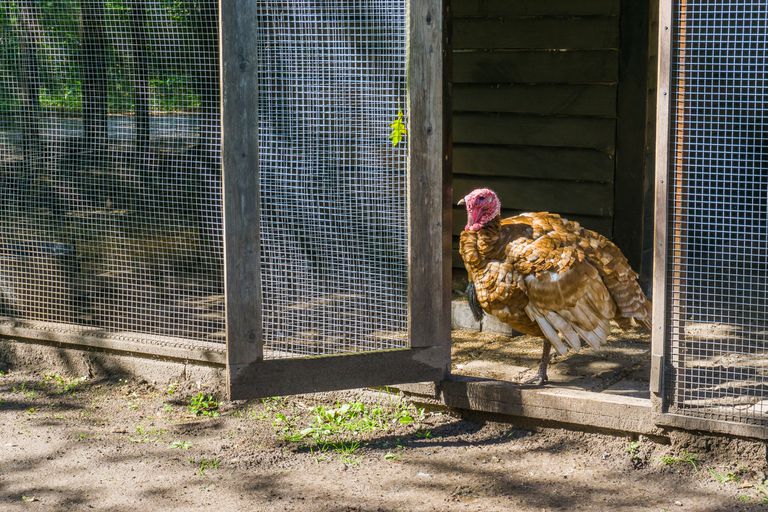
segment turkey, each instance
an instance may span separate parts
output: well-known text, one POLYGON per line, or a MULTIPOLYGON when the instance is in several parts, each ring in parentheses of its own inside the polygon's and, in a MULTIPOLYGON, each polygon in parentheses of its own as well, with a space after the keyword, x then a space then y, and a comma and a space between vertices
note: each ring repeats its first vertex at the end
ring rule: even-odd
POLYGON ((502 219, 499 197, 491 190, 484 188, 472 191, 457 204, 466 206, 468 222, 460 237, 460 253, 469 277, 468 298, 474 313, 479 317, 485 312, 496 317, 519 332, 544 337, 542 358, 536 376, 525 383, 539 385, 548 381, 547 369, 552 345, 561 355, 581 347, 582 342, 597 350, 605 344, 613 322, 624 328, 639 324, 650 330, 651 304, 636 281, 638 277, 619 248, 606 238, 558 215, 546 212, 526 213, 502 219))

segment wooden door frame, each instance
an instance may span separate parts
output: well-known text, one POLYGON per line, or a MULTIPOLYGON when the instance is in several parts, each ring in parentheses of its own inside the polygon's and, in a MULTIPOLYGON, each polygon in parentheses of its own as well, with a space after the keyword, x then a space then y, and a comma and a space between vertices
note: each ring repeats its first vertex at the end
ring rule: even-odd
POLYGON ((228 389, 230 399, 238 399, 442 379, 448 374, 450 362, 451 236, 450 138, 447 87, 449 82, 448 5, 447 0, 410 0, 407 5, 408 143, 409 152, 408 181, 409 240, 408 311, 409 349, 293 359, 264 359, 261 312, 258 306, 261 295, 259 259, 258 146, 257 64, 255 60, 256 36, 253 28, 256 18, 256 2, 235 2, 219 0, 222 113, 222 142, 228 389))

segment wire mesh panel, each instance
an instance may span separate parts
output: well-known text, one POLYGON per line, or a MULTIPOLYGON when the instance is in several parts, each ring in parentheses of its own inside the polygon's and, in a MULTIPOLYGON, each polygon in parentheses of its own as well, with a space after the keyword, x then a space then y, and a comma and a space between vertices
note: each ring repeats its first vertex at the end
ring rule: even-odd
POLYGON ((127 331, 147 336, 162 335, 223 343, 224 321, 219 122, 217 7, 216 0, 72 0, 49 2, 14 0, 0 6, 0 266, 0 314, 19 320, 56 322, 97 328, 105 332, 127 331))
POLYGON ((675 0, 673 62, 673 153, 670 166, 671 208, 668 289, 669 333, 671 360, 668 376, 673 384, 670 411, 688 415, 768 426, 768 153, 765 148, 768 119, 768 4, 761 1, 675 0))
POLYGON ((338 354, 407 347, 407 146, 403 131, 406 107, 405 2, 385 0, 334 0, 318 2, 261 1, 258 5, 258 66, 259 166, 261 213, 261 248, 262 320, 266 359, 294 355, 338 354))

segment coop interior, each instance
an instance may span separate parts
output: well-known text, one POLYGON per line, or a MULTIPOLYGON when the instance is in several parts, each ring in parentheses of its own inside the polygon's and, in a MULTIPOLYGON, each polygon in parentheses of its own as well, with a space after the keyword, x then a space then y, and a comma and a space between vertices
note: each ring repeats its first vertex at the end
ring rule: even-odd
MULTIPOLYGON (((85 0, 78 2, 16 2, 0 12, 0 27, 5 45, 0 57, 0 332, 87 344, 97 339, 139 347, 180 347, 222 355, 226 352, 226 324, 219 72, 218 3, 210 0, 167 2, 85 0)), ((261 297, 253 298, 261 313, 265 359, 352 354, 408 348, 409 208, 408 185, 408 30, 406 1, 269 2, 257 2, 256 19, 259 203, 261 297)), ((505 216, 526 211, 554 211, 614 240, 638 272, 642 287, 650 297, 653 271, 657 40, 660 13, 656 2, 605 0, 591 2, 454 0, 451 9, 451 116, 453 204, 475 187, 491 187, 501 195, 505 216)), ((672 258, 667 278, 670 346, 664 373, 669 409, 697 416, 765 424, 768 409, 765 393, 765 276, 758 271, 766 253, 765 189, 757 146, 744 143, 734 128, 716 147, 729 148, 740 142, 739 157, 707 151, 709 133, 717 131, 706 111, 728 116, 729 98, 746 99, 752 89, 738 89, 737 56, 718 61, 722 84, 707 75, 708 34, 720 26, 731 38, 715 48, 724 56, 732 42, 764 68, 758 25, 767 12, 750 12, 743 33, 710 3, 676 0, 674 24, 690 27, 687 52, 677 52, 676 129, 680 136, 669 150, 674 185, 672 258), (740 239, 726 229, 731 223, 743 230, 740 239), (723 265, 740 276, 728 282, 723 265)), ((453 206, 453 374, 521 383, 536 373, 542 340, 512 332, 493 318, 474 321, 465 302, 466 275, 456 249, 466 213, 453 206)), ((585 349, 552 359, 550 386, 644 399, 650 398, 651 342, 648 332, 615 330, 603 351, 585 349)), ((762 119, 749 117, 741 124, 762 130, 762 119)))
MULTIPOLYGON (((453 179, 455 201, 475 188, 488 186, 500 194, 504 216, 529 211, 554 211, 617 242, 640 275, 643 288, 650 294, 651 259, 648 218, 652 219, 653 143, 657 10, 647 2, 563 3, 559 8, 534 2, 512 2, 503 6, 481 2, 454 2, 453 35, 453 179)), ((454 210, 454 238, 453 373, 522 383, 536 373, 541 356, 542 339, 516 333, 490 316, 475 322, 465 302, 466 273, 457 253, 458 235, 466 222, 466 213, 458 205, 454 210)), ((650 335, 639 330, 625 332, 616 328, 607 347, 598 352, 588 348, 553 358, 549 372, 550 384, 556 386, 649 399, 650 335)))

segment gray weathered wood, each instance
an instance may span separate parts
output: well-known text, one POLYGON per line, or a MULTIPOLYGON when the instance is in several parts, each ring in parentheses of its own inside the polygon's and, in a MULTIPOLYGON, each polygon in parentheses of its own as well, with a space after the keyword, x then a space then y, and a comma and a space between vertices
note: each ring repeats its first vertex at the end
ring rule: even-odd
POLYGON ((26 342, 50 344, 62 347, 124 353, 134 355, 193 362, 215 366, 224 366, 226 362, 226 353, 224 344, 129 332, 111 332, 102 329, 50 322, 20 320, 8 317, 0 317, 0 337, 26 342))
POLYGON ((403 350, 338 356, 292 359, 276 359, 260 361, 237 368, 231 381, 230 400, 326 391, 367 386, 379 386, 428 380, 440 381, 446 373, 444 345, 403 350))
POLYGON ((564 116, 568 115, 579 116, 616 117, 616 86, 612 84, 605 85, 601 84, 576 85, 568 84, 523 84, 505 85, 483 84, 457 84, 453 90, 453 111, 458 112, 499 112, 564 116))
POLYGON ((444 39, 448 34, 447 4, 442 0, 414 0, 409 3, 408 39, 409 165, 409 332, 411 347, 441 346, 440 360, 447 372, 450 362, 451 242, 450 143, 448 125, 451 116, 446 112, 450 105, 446 95, 449 60, 448 46, 444 39))
POLYGON ((763 426, 692 417, 676 414, 665 414, 656 415, 656 420, 657 425, 695 431, 712 432, 755 439, 768 440, 768 430, 763 426))
POLYGON ((618 24, 614 17, 581 17, 577 18, 555 17, 527 17, 525 18, 458 18, 453 20, 453 49, 480 49, 484 50, 503 49, 592 49, 619 48, 619 35, 618 24))
MULTIPOLYGON (((549 180, 523 180, 496 178, 489 178, 482 180, 483 184, 498 193, 503 206, 508 209, 522 211, 555 211, 562 214, 577 214, 599 216, 612 216, 613 194, 612 184, 599 183, 561 182, 549 180)), ((467 179, 462 175, 454 176, 454 198, 456 202, 475 188, 479 181, 474 177, 467 179)))
POLYGON ((454 52, 453 75, 455 83, 531 83, 535 82, 556 83, 587 83, 591 82, 614 83, 618 81, 618 50, 564 51, 541 51, 521 50, 491 53, 468 51, 454 52))
POLYGON ((455 16, 537 16, 546 15, 569 16, 602 15, 617 15, 619 11, 619 0, 493 0, 453 0, 453 11, 455 16))
POLYGON ((256 39, 256 2, 231 2, 220 0, 220 33, 222 158, 223 175, 225 279, 228 366, 230 383, 239 380, 237 372, 242 366, 262 358, 260 263, 258 161, 258 129, 256 39))
POLYGON ((643 188, 645 165, 645 150, 647 81, 649 2, 654 0, 622 0, 620 17, 622 42, 620 52, 618 100, 618 114, 616 140, 615 210, 612 240, 620 247, 634 269, 639 271, 641 259, 643 226, 643 188))
MULTIPOLYGON (((672 0, 660 0, 659 9, 659 24, 657 90, 655 171, 655 214, 653 288, 652 335, 652 344, 651 349, 653 357, 663 358, 666 352, 667 264, 668 186, 669 166, 670 110, 671 92, 670 83, 672 39, 672 0)), ((664 365, 649 377, 654 381, 661 382, 660 390, 653 402, 657 412, 661 412, 668 404, 665 395, 665 383, 663 379, 664 365)))
POLYGON ((456 144, 453 149, 453 173, 476 176, 479 183, 489 176, 516 178, 532 178, 545 180, 580 181, 609 183, 613 181, 614 163, 612 156, 598 150, 525 146, 499 146, 456 144))
POLYGON ((521 417, 621 431, 626 431, 650 435, 658 435, 662 431, 654 424, 654 418, 650 400, 561 388, 545 388, 527 387, 512 383, 492 380, 467 378, 455 376, 441 384, 441 398, 448 407, 521 417))
POLYGON ((564 147, 589 148, 611 153, 615 143, 616 123, 615 119, 565 117, 547 117, 516 115, 494 115, 470 113, 456 113, 453 118, 454 131, 453 136, 456 143, 564 147))

